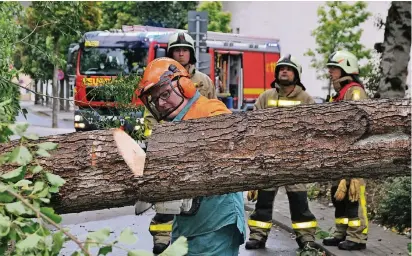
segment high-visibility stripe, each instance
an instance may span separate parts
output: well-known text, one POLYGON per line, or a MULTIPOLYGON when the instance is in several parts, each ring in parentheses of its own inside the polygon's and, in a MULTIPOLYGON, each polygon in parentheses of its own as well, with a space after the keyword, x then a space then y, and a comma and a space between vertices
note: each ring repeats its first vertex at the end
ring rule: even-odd
POLYGON ((317 227, 317 221, 311 221, 307 222, 293 223, 292 224, 292 228, 295 229, 299 229, 312 228, 317 227))
POLYGON ((282 107, 293 106, 300 105, 301 103, 301 101, 283 100, 268 100, 268 106, 275 107, 282 107))
POLYGON ((149 230, 152 231, 164 231, 171 232, 172 230, 172 224, 158 224, 154 225, 150 225, 149 230))
POLYGON ((144 134, 145 137, 150 137, 152 133, 152 130, 150 129, 145 129, 144 134))
POLYGON ((248 220, 248 225, 251 227, 258 227, 264 229, 271 229, 272 225, 273 225, 272 222, 264 222, 252 220, 248 220))
POLYGON ((357 227, 361 226, 361 221, 359 220, 351 220, 348 222, 348 226, 351 227, 357 227))
POLYGON ((349 220, 347 219, 349 218, 336 218, 335 220, 335 224, 346 224, 347 225, 349 220))
POLYGON ((264 89, 262 88, 244 88, 243 94, 246 95, 259 95, 264 92, 264 89))
POLYGON ((366 205, 365 191, 365 187, 366 186, 362 185, 360 187, 360 203, 362 208, 363 216, 365 220, 365 223, 366 227, 362 232, 363 234, 367 234, 368 232, 368 221, 366 205))

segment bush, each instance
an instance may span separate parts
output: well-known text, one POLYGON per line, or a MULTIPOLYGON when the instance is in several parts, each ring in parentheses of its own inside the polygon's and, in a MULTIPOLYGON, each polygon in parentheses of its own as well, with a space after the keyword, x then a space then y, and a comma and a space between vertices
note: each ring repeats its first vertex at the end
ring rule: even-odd
POLYGON ((376 220, 380 222, 383 225, 394 227, 399 231, 402 232, 403 230, 411 227, 411 177, 397 177, 389 179, 385 182, 383 191, 385 191, 379 204, 376 210, 376 220))

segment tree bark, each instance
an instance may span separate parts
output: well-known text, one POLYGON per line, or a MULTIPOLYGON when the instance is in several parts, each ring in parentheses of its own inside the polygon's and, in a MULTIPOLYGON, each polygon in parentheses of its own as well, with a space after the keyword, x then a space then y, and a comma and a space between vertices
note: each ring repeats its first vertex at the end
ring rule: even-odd
POLYGON ((382 60, 380 66, 382 73, 382 77, 379 86, 378 93, 381 98, 404 98, 406 87, 406 81, 408 74, 408 65, 410 57, 411 43, 411 1, 392 1, 388 13, 385 25, 384 42, 375 46, 379 52, 382 52, 382 60))
MULTIPOLYGON (((336 180, 349 177, 375 178, 379 177, 411 175, 411 151, 410 141, 411 127, 411 99, 375 100, 305 105, 288 108, 277 108, 237 113, 176 123, 167 123, 156 126, 148 143, 144 176, 135 178, 119 154, 110 130, 83 132, 45 137, 40 139, 59 143, 59 148, 53 153, 51 158, 41 159, 41 163, 48 170, 63 177, 66 181, 58 197, 54 198, 53 203, 56 210, 61 213, 77 212, 130 205, 137 200, 149 202, 164 201, 206 195, 211 195, 293 184, 336 180)), ((0 153, 10 150, 11 144, 2 146, 0 153)))

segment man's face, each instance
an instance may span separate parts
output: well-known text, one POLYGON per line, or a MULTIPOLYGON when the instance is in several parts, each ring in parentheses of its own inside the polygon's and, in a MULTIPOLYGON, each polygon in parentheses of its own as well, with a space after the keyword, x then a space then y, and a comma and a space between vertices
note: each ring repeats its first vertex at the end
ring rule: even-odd
POLYGON ((163 116, 170 112, 172 113, 167 116, 168 119, 172 119, 179 113, 182 108, 183 103, 181 106, 182 100, 187 102, 187 99, 183 97, 177 87, 177 83, 178 82, 174 81, 170 84, 166 85, 156 88, 151 92, 152 100, 155 105, 156 110, 163 116))
POLYGON ((340 68, 335 66, 329 66, 328 68, 330 77, 332 81, 334 81, 340 78, 341 78, 342 73, 340 68))
POLYGON ((190 58, 190 51, 188 47, 176 47, 172 49, 173 59, 180 63, 183 66, 185 66, 189 64, 190 58))
POLYGON ((293 68, 288 66, 282 66, 279 68, 279 72, 278 77, 279 81, 284 81, 293 82, 295 78, 295 76, 293 68))

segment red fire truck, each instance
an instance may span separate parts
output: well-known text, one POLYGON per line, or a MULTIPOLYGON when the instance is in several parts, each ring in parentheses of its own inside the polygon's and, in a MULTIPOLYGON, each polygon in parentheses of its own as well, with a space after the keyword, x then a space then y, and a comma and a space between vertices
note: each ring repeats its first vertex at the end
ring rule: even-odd
MULTIPOLYGON (((102 86, 107 81, 121 73, 126 75, 134 72, 142 73, 147 63, 158 57, 165 57, 169 35, 181 30, 144 26, 123 26, 122 30, 100 31, 94 31, 85 33, 79 44, 72 44, 68 56, 68 73, 75 77, 74 100, 79 109, 75 111, 75 130, 87 130, 98 129, 98 122, 107 118, 117 118, 115 112, 110 107, 110 102, 95 97, 91 97, 89 92, 96 86, 102 86)), ((270 84, 274 78, 274 69, 280 56, 279 39, 247 36, 236 34, 213 32, 208 32, 206 38, 206 54, 209 60, 200 64, 199 70, 209 75, 215 83, 217 95, 232 111, 241 111, 250 108, 261 93, 265 90, 270 88, 270 84)), ((137 100, 133 104, 140 105, 141 101, 137 100)))

